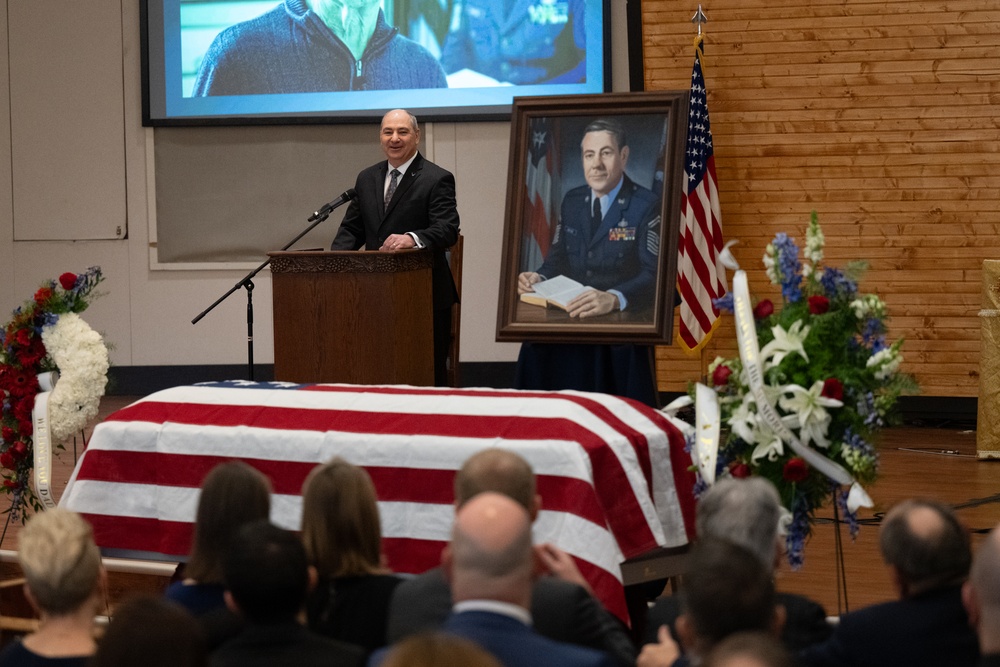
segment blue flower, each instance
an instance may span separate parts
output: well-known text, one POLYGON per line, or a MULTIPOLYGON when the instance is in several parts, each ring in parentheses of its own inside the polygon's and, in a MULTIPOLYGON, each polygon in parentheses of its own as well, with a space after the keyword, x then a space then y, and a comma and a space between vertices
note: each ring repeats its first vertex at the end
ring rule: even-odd
POLYGON ((734 300, 732 292, 728 292, 724 295, 716 299, 713 299, 713 304, 718 311, 732 314, 734 311, 734 300))
POLYGON ((856 512, 851 512, 848 507, 847 500, 849 494, 849 490, 845 489, 835 491, 835 497, 838 506, 848 524, 851 538, 855 540, 859 531, 860 525, 859 525, 856 512))
POLYGON ((820 278, 820 283, 828 297, 833 299, 839 296, 851 296, 857 292, 857 286, 856 282, 848 278, 838 269, 829 267, 825 267, 820 278))
POLYGON ((797 494, 792 503, 792 519, 788 527, 786 538, 786 548, 788 561, 793 570, 798 570, 804 562, 804 550, 805 540, 809 533, 809 504, 805 497, 797 494))
POLYGON ((785 300, 790 303, 798 302, 802 297, 801 286, 802 278, 801 274, 802 266, 798 256, 799 249, 794 240, 785 233, 780 231, 774 238, 773 245, 778 259, 776 267, 780 274, 782 294, 785 300))

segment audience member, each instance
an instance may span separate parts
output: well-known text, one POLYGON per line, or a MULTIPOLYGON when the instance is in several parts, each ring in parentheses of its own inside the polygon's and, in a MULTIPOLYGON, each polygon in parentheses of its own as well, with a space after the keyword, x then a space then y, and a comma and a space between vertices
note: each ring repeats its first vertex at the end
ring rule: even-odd
POLYGON ((660 643, 644 645, 638 661, 640 667, 665 667, 671 664, 678 667, 699 663, 704 656, 724 639, 736 633, 745 631, 769 633, 778 638, 784 623, 785 610, 776 601, 771 568, 764 565, 756 554, 739 544, 715 537, 704 537, 697 542, 690 552, 690 566, 684 577, 680 595, 682 613, 676 620, 676 629, 685 655, 678 657, 665 627, 660 629, 660 643), (670 662, 671 652, 664 647, 672 647, 674 660, 670 662))
POLYGON ((215 650, 210 659, 211 667, 248 667, 280 665, 292 665, 296 667, 351 666, 364 664, 364 651, 359 647, 311 633, 299 620, 309 588, 315 579, 315 570, 309 567, 304 547, 298 537, 265 521, 259 521, 243 527, 235 537, 224 563, 226 605, 246 620, 246 626, 239 635, 215 650))
POLYGON ((389 650, 381 667, 503 667, 496 658, 473 642, 462 638, 442 633, 419 633, 402 641, 389 650))
POLYGON ((768 634, 756 632, 741 632, 732 635, 723 640, 711 651, 702 664, 702 667, 793 667, 794 663, 790 653, 786 649, 781 642, 768 634))
POLYGON ((968 533, 948 507, 932 500, 907 500, 897 505, 886 515, 880 534, 880 549, 891 573, 899 599, 865 608, 843 615, 828 641, 805 650, 800 656, 801 663, 814 666, 883 665, 897 664, 912 667, 948 665, 954 667, 973 666, 978 658, 976 637, 962 603, 961 589, 970 567, 971 553, 968 533))
POLYGON ((311 565, 316 568, 320 580, 306 602, 310 629, 323 635, 362 646, 369 652, 386 644, 386 620, 391 595, 401 580, 382 565, 380 518, 374 486, 366 471, 338 457, 313 470, 305 482, 303 492, 302 537, 311 565))
POLYGON ((530 605, 535 559, 531 541, 531 521, 527 510, 508 497, 494 492, 485 492, 466 502, 457 512, 450 544, 443 552, 442 559, 451 587, 454 604, 453 611, 442 627, 442 631, 472 640, 494 655, 507 667, 613 665, 609 655, 592 649, 555 641, 534 632, 531 627, 530 605))
MULTIPOLYGON (((620 664, 631 665, 635 663, 636 651, 622 625, 586 590, 586 583, 570 556, 552 545, 540 545, 535 548, 538 561, 548 570, 533 585, 530 607, 534 628, 540 634, 555 640, 577 644, 608 652, 620 664)), ((520 504, 534 522, 543 502, 536 490, 535 476, 529 464, 516 453, 497 448, 479 451, 468 459, 455 476, 455 502, 459 508, 479 493, 490 491, 503 494, 520 504)), ((394 642, 414 633, 440 628, 451 611, 451 591, 442 568, 435 569, 403 582, 395 591, 389 608, 388 641, 394 642)))
POLYGON ((87 667, 204 667, 207 663, 207 648, 202 630, 197 621, 182 607, 175 603, 161 598, 139 597, 126 602, 116 609, 110 624, 100 641, 96 652, 87 667))
POLYGON ((978 667, 1000 667, 1000 528, 994 528, 980 545, 974 558, 969 579, 963 587, 963 601, 971 623, 977 634, 981 656, 978 667))
POLYGON ((24 587, 25 595, 40 617, 38 630, 19 641, 12 642, 0 654, 0 667, 36 666, 82 667, 95 649, 93 634, 93 620, 101 605, 101 592, 104 575, 99 551, 94 543, 91 527, 76 513, 57 508, 34 515, 20 533, 18 558, 26 580, 24 587))
POLYGON ((185 579, 171 585, 166 592, 166 597, 181 605, 196 616, 225 609, 223 597, 223 560, 236 533, 246 524, 268 518, 270 507, 270 483, 264 475, 244 462, 235 460, 223 463, 212 469, 203 481, 195 521, 191 554, 183 571, 185 579))
MULTIPOLYGON (((769 569, 776 569, 782 554, 779 526, 781 511, 780 497, 772 483, 760 476, 747 479, 728 478, 719 480, 700 497, 697 508, 696 528, 699 538, 712 537, 729 540, 750 550, 769 569)), ((802 596, 788 593, 777 593, 777 602, 785 608, 787 619, 780 639, 789 650, 797 651, 828 638, 831 630, 826 620, 826 613, 822 606, 802 596)), ((643 643, 656 643, 660 626, 668 625, 676 641, 675 622, 681 610, 677 595, 658 599, 649 613, 643 643)))

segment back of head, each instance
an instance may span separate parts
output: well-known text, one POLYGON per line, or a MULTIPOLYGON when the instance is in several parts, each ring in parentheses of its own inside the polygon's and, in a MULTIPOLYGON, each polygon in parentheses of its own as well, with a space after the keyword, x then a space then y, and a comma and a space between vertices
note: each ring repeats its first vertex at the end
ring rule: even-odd
POLYGON ((243 525, 268 518, 270 509, 270 486, 266 476, 242 461, 228 461, 213 468, 205 478, 202 484, 195 523, 192 550, 185 571, 186 576, 200 583, 222 583, 222 561, 235 534, 243 525))
POLYGON ((772 569, 764 565, 753 552, 741 546, 725 540, 710 537, 700 539, 691 550, 688 571, 684 576, 681 591, 681 603, 684 613, 692 624, 701 646, 710 648, 728 636, 741 631, 755 631, 768 632, 772 630, 775 617, 775 591, 772 578, 772 569))
POLYGON ((793 660, 780 641, 772 636, 759 632, 740 632, 723 639, 709 654, 703 662, 701 667, 793 667, 793 660))
POLYGON ((34 515, 20 533, 18 558, 32 596, 41 610, 51 615, 65 615, 80 609, 95 592, 100 578, 101 556, 94 542, 91 526, 75 512, 56 508, 34 515))
POLYGON ((453 600, 488 599, 526 605, 530 599, 533 570, 533 557, 530 519, 525 508, 506 496, 491 491, 476 496, 464 504, 457 512, 449 550, 450 562, 447 563, 451 578, 453 600))
POLYGON ((302 539, 311 562, 322 575, 332 577, 371 574, 381 572, 381 529, 375 489, 370 477, 364 469, 337 457, 311 471, 304 485, 302 519, 302 539))
POLYGON ((778 530, 781 513, 780 500, 777 491, 771 482, 761 477, 753 477, 745 479, 727 478, 719 480, 698 499, 696 525, 699 538, 712 537, 729 540, 753 552, 768 568, 773 568, 777 551, 778 530))
POLYGON ((391 649, 382 663, 382 667, 501 667, 501 663, 492 655, 474 643, 466 639, 442 633, 426 633, 414 635, 398 643, 391 649))
POLYGON ((309 587, 308 565, 305 550, 298 536, 264 521, 244 525, 234 538, 231 550, 224 561, 225 587, 241 612, 252 623, 271 624, 292 620, 302 607, 309 587))
POLYGON ((478 452, 465 461, 455 477, 455 503, 460 506, 476 495, 488 491, 503 494, 516 501, 532 514, 536 512, 536 484, 533 470, 526 460, 514 452, 497 448, 489 448, 478 452))
POLYGON ((900 502, 886 515, 880 534, 880 546, 884 560, 898 572, 904 597, 961 583, 968 574, 972 559, 969 535, 950 508, 934 500, 914 499, 900 502))
POLYGON ((139 597, 122 604, 115 612, 89 667, 132 667, 139 664, 145 667, 200 667, 207 664, 206 642, 200 624, 181 607, 165 599, 156 597, 139 597))

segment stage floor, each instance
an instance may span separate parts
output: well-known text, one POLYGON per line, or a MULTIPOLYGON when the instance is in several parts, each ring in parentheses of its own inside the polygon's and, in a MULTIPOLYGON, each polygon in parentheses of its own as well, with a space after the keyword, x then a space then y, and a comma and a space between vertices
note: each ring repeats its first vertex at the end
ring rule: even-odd
MULTIPOLYGON (((1000 521, 1000 463, 976 460, 976 433, 972 430, 904 426, 886 429, 881 444, 881 478, 869 491, 876 505, 872 510, 861 509, 861 530, 856 542, 851 542, 846 526, 841 526, 849 608, 853 609, 894 598, 888 574, 878 552, 878 522, 884 512, 899 500, 917 496, 933 498, 955 506, 960 517, 973 532, 973 543, 1000 521)), ((822 603, 831 615, 844 610, 843 599, 838 606, 836 578, 835 535, 832 510, 827 509, 819 514, 813 537, 806 547, 804 566, 795 573, 785 566, 780 570, 777 582, 779 590, 804 594, 822 603)), ((56 497, 60 497, 74 466, 73 446, 70 442, 64 451, 57 451, 53 458, 53 487, 56 497)), ((99 419, 134 401, 137 397, 104 397, 99 419)), ((18 525, 10 525, 0 546, 3 551, 16 550, 18 525)), ((82 441, 77 442, 78 451, 82 453, 82 441)))

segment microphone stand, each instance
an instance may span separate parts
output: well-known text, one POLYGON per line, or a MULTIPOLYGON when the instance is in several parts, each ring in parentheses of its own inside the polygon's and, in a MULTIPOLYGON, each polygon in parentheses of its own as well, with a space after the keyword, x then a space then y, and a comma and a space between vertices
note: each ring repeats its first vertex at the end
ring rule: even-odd
MULTIPOLYGON (((254 382, 253 343, 254 339, 253 330, 253 308, 252 295, 254 287, 253 278, 271 262, 270 257, 241 279, 207 308, 195 317, 190 323, 196 324, 206 315, 237 290, 242 287, 246 290, 247 298, 247 333, 248 355, 248 379, 254 382)), ((281 248, 281 252, 287 250, 315 227, 326 220, 335 209, 356 197, 356 193, 351 189, 342 194, 338 199, 325 205, 307 219, 311 224, 281 248)))

